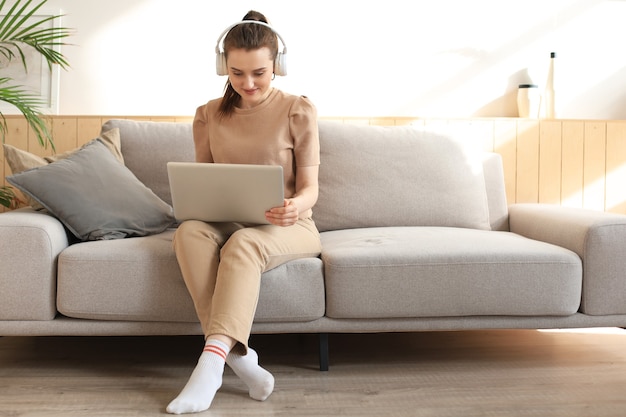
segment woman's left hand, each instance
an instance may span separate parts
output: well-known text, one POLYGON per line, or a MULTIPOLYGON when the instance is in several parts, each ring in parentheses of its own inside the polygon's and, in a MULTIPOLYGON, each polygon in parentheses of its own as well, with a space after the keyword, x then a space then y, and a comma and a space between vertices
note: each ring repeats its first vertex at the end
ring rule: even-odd
POLYGON ((294 203, 292 199, 285 199, 282 207, 276 207, 271 209, 265 213, 266 218, 271 224, 279 226, 289 226, 294 225, 297 221, 299 216, 299 212, 297 207, 294 203))

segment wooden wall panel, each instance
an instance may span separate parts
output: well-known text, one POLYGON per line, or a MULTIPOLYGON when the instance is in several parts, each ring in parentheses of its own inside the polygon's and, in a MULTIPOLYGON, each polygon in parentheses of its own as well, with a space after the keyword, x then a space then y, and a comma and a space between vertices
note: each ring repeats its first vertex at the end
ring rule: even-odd
POLYGON ((510 205, 516 201, 517 187, 517 120, 505 119, 494 121, 494 146, 493 151, 501 155, 503 162, 504 178, 506 190, 507 201, 510 205))
MULTIPOLYGON (((498 153, 502 156, 507 199, 509 205, 518 202, 538 202, 588 208, 626 214, 626 121, 582 120, 545 120, 510 118, 427 119, 403 117, 355 118, 326 118, 324 119, 360 125, 399 126, 411 125, 420 127, 443 128, 461 133, 463 138, 477 148, 498 153)), ((52 116, 50 124, 55 140, 57 153, 74 149, 97 137, 103 123, 112 118, 117 118, 163 122, 192 122, 193 116, 52 116)), ((6 143, 42 156, 52 154, 52 149, 42 149, 24 120, 19 116, 6 116, 9 130, 6 136, 6 143)), ((5 185, 4 177, 11 173, 4 159, 0 154, 0 172, 5 185)))
POLYGON ((578 208, 583 207, 584 164, 584 137, 585 130, 583 121, 563 121, 562 126, 562 152, 561 167, 562 171, 561 178, 561 204, 565 206, 578 208))
POLYGON ((77 136, 76 140, 77 146, 81 146, 87 143, 98 136, 100 132, 101 127, 104 122, 101 117, 81 117, 77 119, 77 136))
MULTIPOLYGON (((47 155, 53 155, 62 151, 74 149, 78 147, 77 136, 78 132, 77 127, 78 120, 76 117, 64 116, 62 117, 56 117, 52 122, 52 133, 54 140, 56 150, 54 152, 50 147, 43 152, 47 155)), ((32 143, 30 149, 36 148, 36 143, 32 143)))
POLYGON ((626 122, 608 122, 606 128, 606 185, 605 210, 618 213, 626 213, 626 122))
POLYGON ((584 155, 583 158, 583 207, 589 209, 604 210, 605 206, 605 185, 606 163, 606 123, 602 122, 594 121, 585 123, 584 155))
POLYGON ((534 120, 529 120, 519 119, 517 126, 517 152, 516 159, 517 163, 516 184, 516 196, 515 201, 521 203, 537 203, 539 200, 539 131, 539 122, 534 120))
POLYGON ((556 204, 561 204, 562 146, 562 127, 560 121, 547 120, 540 122, 539 129, 539 190, 538 199, 539 203, 556 204))

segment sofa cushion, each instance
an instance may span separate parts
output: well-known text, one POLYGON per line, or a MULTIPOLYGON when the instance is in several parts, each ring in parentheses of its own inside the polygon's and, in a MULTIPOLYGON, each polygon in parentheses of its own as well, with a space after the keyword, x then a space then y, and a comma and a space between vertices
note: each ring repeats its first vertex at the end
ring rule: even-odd
POLYGON ((481 156, 457 139, 451 136, 409 126, 397 127, 363 126, 344 124, 332 121, 319 121, 321 160, 319 179, 320 193, 314 211, 314 218, 320 231, 379 226, 437 226, 460 227, 490 230, 489 211, 481 156))
MULTIPOLYGON (((3 144, 5 159, 9 166, 13 174, 46 165, 68 157, 79 149, 76 149, 59 154, 42 157, 7 144, 3 144)), ((104 131, 100 134, 99 138, 102 142, 121 163, 124 163, 123 157, 121 153, 121 148, 119 130, 118 128, 104 131)), ((40 210, 44 208, 38 201, 25 195, 28 204, 36 210, 40 210)))
POLYGON ((99 139, 91 142, 68 157, 57 162, 12 175, 6 179, 26 194, 35 199, 60 220, 78 239, 85 240, 111 239, 160 233, 174 222, 172 209, 147 188, 123 165, 115 158, 99 139))
MULTIPOLYGON (((86 319, 182 322, 198 322, 192 301, 185 286, 172 246, 173 228, 159 234, 131 239, 98 241, 74 244, 60 254, 58 264, 58 294, 57 301, 59 312, 69 317, 86 319)), ((262 277, 259 301, 255 321, 286 321, 290 322, 315 320, 323 316, 325 309, 325 298, 322 262, 318 257, 292 261, 264 273, 262 277)))
POLYGON ((327 316, 334 318, 381 318, 487 316, 556 316, 573 314, 579 310, 582 287, 582 267, 580 258, 573 252, 557 246, 525 238, 512 233, 456 228, 426 227, 392 227, 333 231, 322 234, 322 256, 325 266, 325 281, 327 290, 327 316))
POLYGON ((149 188, 160 198, 168 204, 172 205, 167 172, 167 162, 172 161, 190 162, 195 160, 194 148, 191 124, 187 123, 138 121, 119 119, 112 119, 103 124, 102 132, 118 127, 120 134, 121 148, 125 164, 141 182, 149 188))

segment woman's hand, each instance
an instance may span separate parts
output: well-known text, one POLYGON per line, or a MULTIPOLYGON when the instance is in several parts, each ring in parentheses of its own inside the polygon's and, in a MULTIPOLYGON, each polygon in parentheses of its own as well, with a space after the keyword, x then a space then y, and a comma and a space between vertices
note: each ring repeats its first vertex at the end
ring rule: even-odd
POLYGON ((298 221, 300 213, 305 213, 316 203, 318 196, 318 176, 319 166, 306 166, 296 168, 296 193, 290 198, 284 200, 283 206, 270 209, 266 213, 266 218, 271 224, 279 226, 292 226, 298 221))
POLYGON ((276 207, 271 209, 265 213, 266 218, 271 224, 284 227, 294 225, 298 221, 299 213, 297 206, 294 203, 292 199, 285 199, 282 207, 276 207))

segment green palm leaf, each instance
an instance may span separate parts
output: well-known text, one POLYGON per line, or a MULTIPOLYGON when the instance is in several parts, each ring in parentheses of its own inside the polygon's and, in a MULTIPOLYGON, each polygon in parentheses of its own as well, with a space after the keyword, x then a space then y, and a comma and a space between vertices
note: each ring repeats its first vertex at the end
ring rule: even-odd
MULTIPOLYGON (((60 65, 63 69, 67 69, 69 65, 63 54, 56 49, 62 45, 67 45, 63 40, 72 34, 72 30, 67 28, 47 27, 49 23, 63 16, 61 15, 45 16, 37 19, 36 13, 48 0, 44 0, 31 7, 33 0, 17 0, 5 15, 3 10, 7 0, 0 0, 0 15, 4 16, 0 22, 0 56, 9 62, 15 59, 20 59, 26 73, 28 71, 26 56, 23 48, 30 47, 37 51, 46 61, 50 69, 55 65, 60 65), (34 18, 34 23, 26 23, 34 18)), ((46 147, 50 145, 54 148, 53 141, 42 114, 40 110, 46 103, 21 86, 11 86, 11 79, 3 76, 0 80, 0 100, 13 105, 22 113, 33 130, 41 146, 46 147)), ((0 111, 0 133, 3 139, 6 132, 6 120, 0 111)))
MULTIPOLYGON (((73 30, 62 27, 54 27, 53 22, 63 15, 42 16, 36 14, 48 0, 39 0, 37 4, 30 0, 18 0, 5 12, 6 0, 0 0, 0 58, 6 65, 17 58, 21 63, 25 72, 28 72, 26 48, 32 48, 46 61, 50 71, 54 65, 58 65, 63 69, 68 69, 69 65, 63 54, 58 50, 60 46, 68 44, 63 41, 72 34, 73 30)), ((13 84, 14 80, 8 77, 2 77, 0 68, 0 100, 17 108, 23 115, 37 138, 40 145, 46 149, 49 145, 54 150, 54 142, 47 124, 47 120, 41 109, 46 105, 45 101, 22 86, 13 84)), ((0 205, 8 207, 17 200, 10 187, 0 187, 0 205)), ((0 110, 0 134, 3 143, 8 129, 5 115, 0 110)))
MULTIPOLYGON (((72 31, 66 28, 48 27, 41 28, 42 26, 63 16, 59 15, 45 17, 25 27, 21 27, 28 21, 45 0, 36 7, 26 13, 21 19, 17 19, 19 15, 14 16, 10 15, 19 2, 13 7, 0 23, 0 44, 9 46, 15 48, 17 51, 26 71, 27 71, 27 66, 22 46, 29 46, 33 48, 45 58, 50 68, 55 64, 60 65, 63 69, 67 69, 69 65, 63 55, 53 48, 67 44, 61 41, 71 35, 72 31)), ((14 53, 5 50, 9 58, 12 59, 16 57, 14 53)), ((28 0, 24 7, 17 12, 21 13, 33 0, 28 0)), ((0 11, 4 4, 5 0, 0 3, 0 11)))
POLYGON ((8 208, 13 208, 18 205, 19 201, 14 191, 11 187, 5 186, 0 186, 0 205, 4 206, 8 208))
MULTIPOLYGON (((19 86, 11 85, 7 85, 12 79, 0 76, 0 100, 13 105, 23 114, 27 122, 33 130, 37 138, 40 145, 46 149, 49 144, 54 151, 55 149, 46 121, 46 117, 39 109, 45 104, 39 96, 33 94, 19 86)), ((7 130, 7 123, 4 115, 0 112, 0 130, 5 134, 7 130)))

